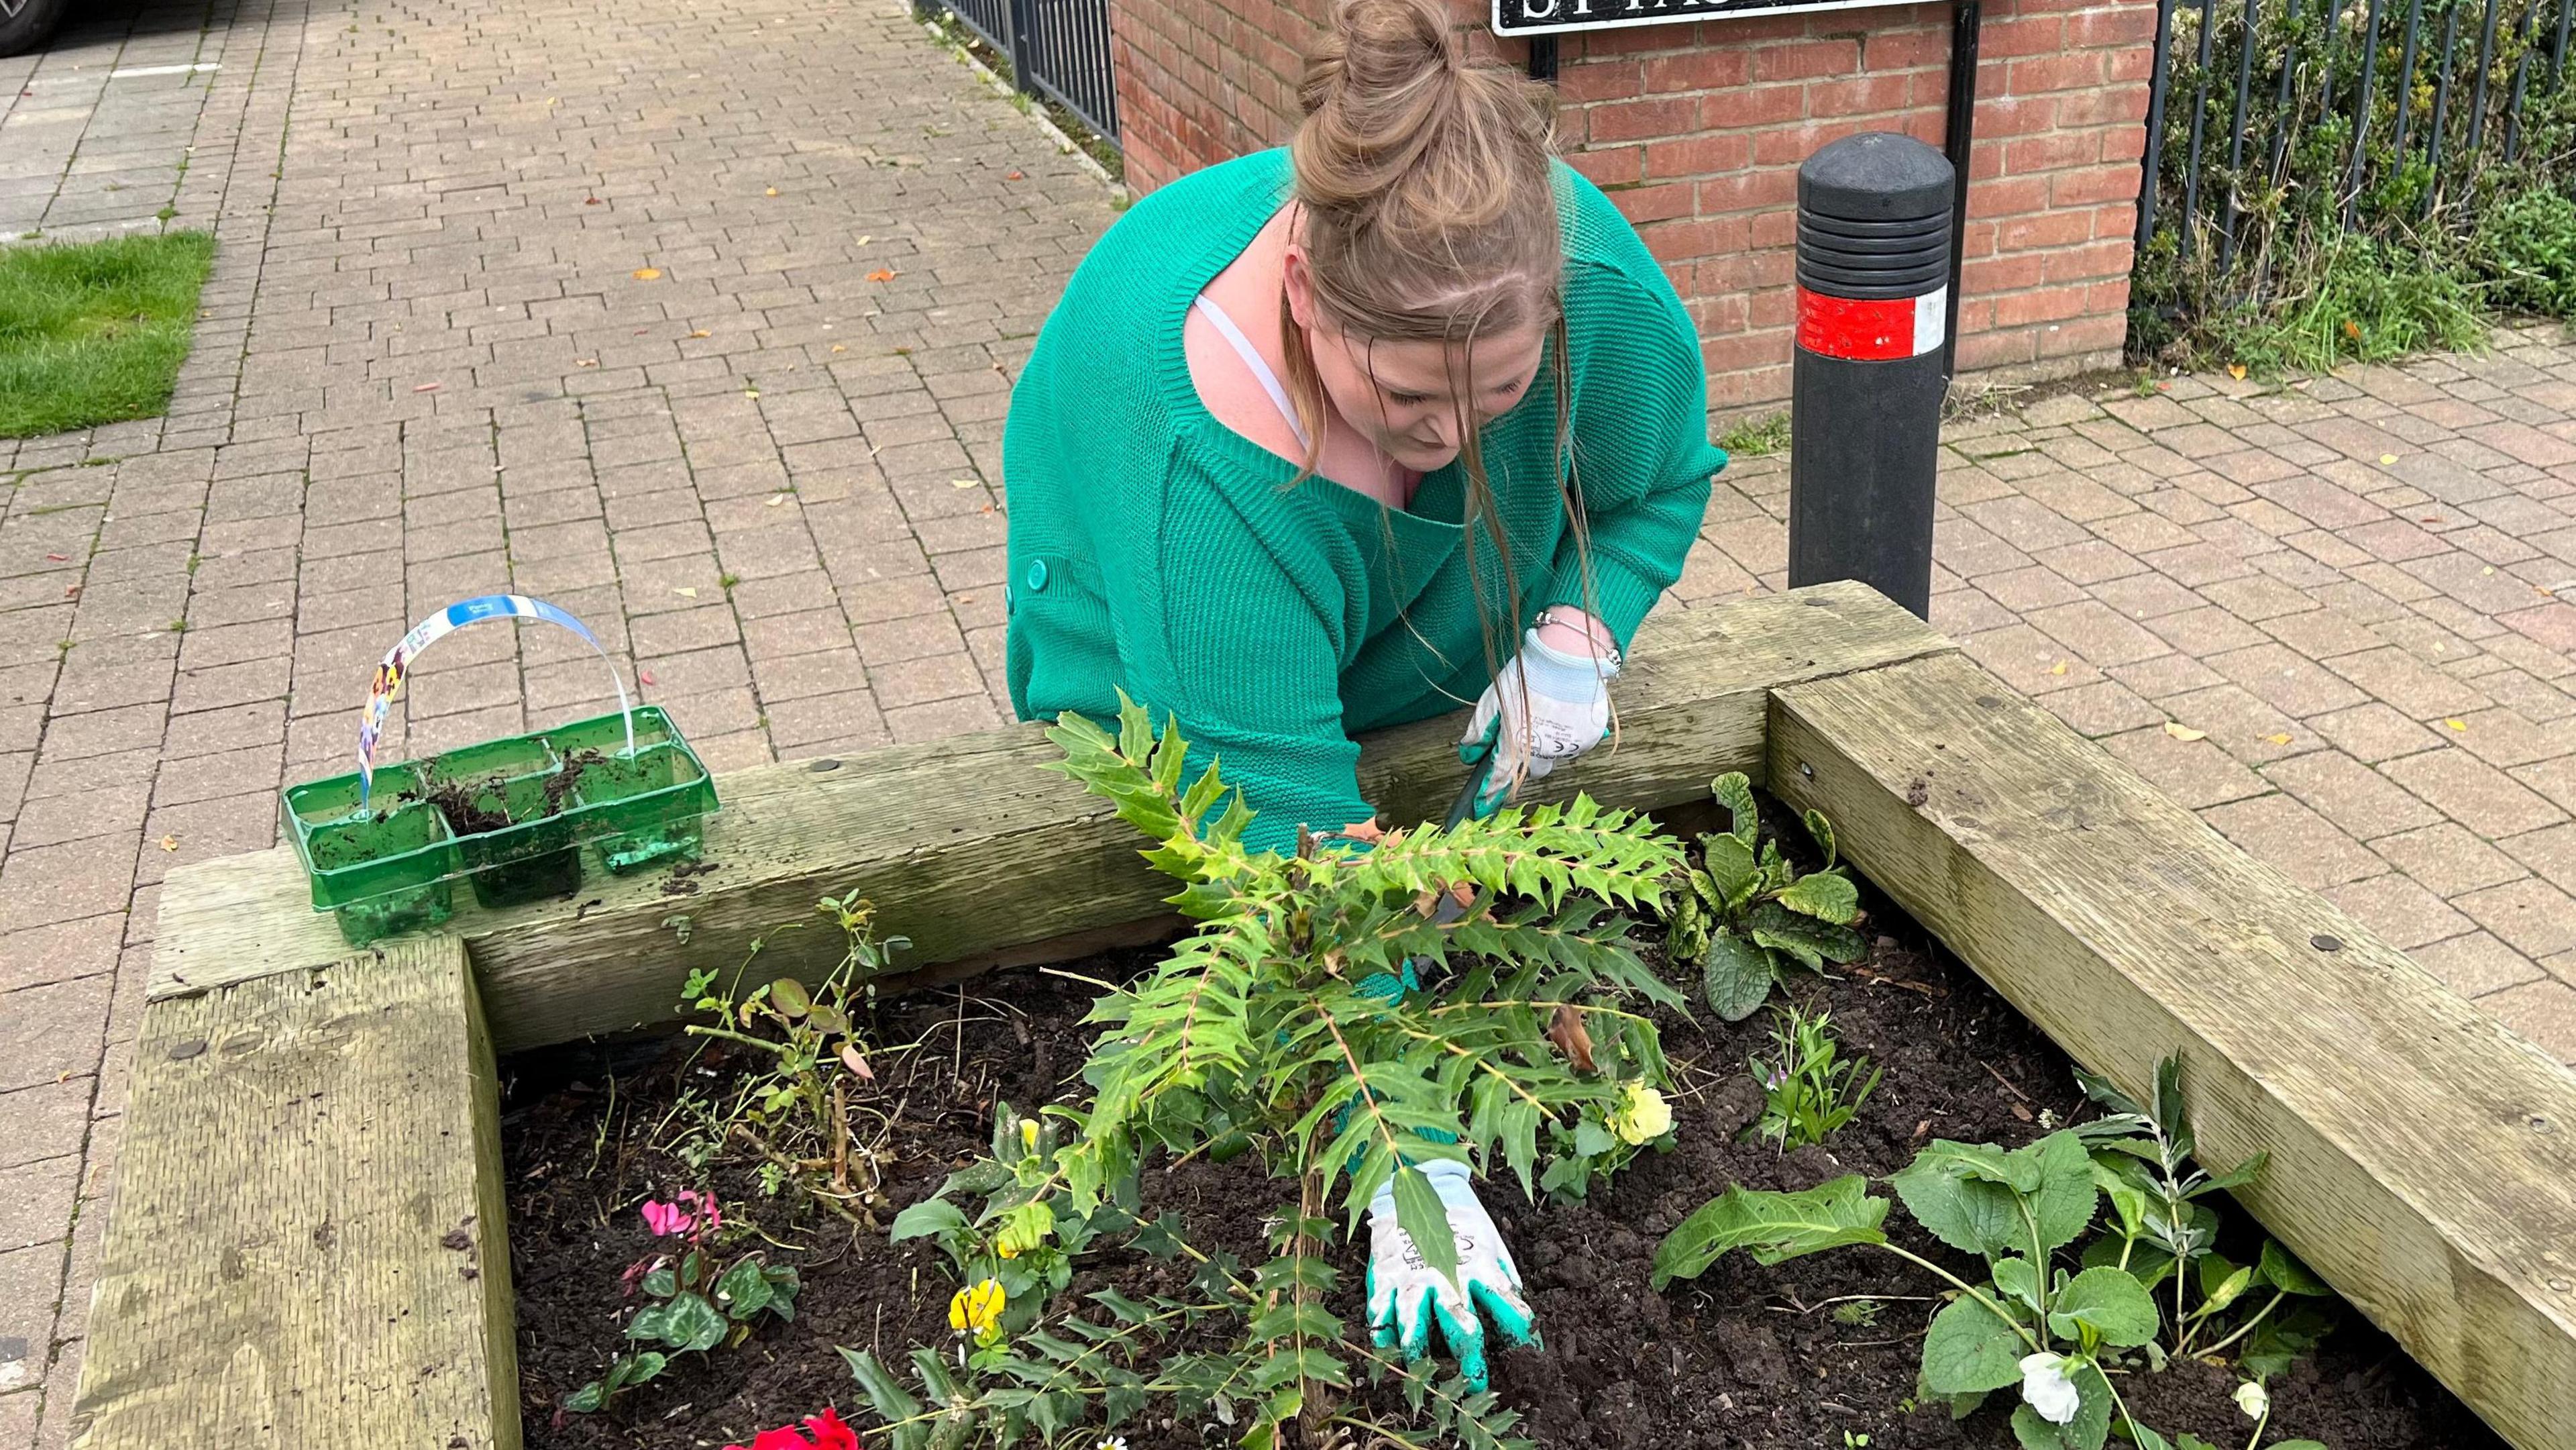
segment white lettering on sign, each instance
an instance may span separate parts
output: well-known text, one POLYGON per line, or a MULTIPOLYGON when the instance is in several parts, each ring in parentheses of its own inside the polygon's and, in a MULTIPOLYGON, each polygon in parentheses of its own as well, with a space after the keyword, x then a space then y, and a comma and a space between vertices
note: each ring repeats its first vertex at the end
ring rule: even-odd
POLYGON ((1917 356, 1939 349, 1945 341, 1946 317, 1948 290, 1946 285, 1934 292, 1915 299, 1914 308, 1912 355, 1917 356))
POLYGON ((1524 36, 1648 25, 1671 24, 1760 14, 1774 15, 1904 4, 1912 0, 1602 0, 1599 15, 1590 0, 1491 0, 1489 27, 1498 36, 1524 36))

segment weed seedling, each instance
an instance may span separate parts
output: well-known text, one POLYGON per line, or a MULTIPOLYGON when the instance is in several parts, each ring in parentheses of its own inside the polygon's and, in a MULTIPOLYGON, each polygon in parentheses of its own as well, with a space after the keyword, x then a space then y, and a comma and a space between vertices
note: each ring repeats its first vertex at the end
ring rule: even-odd
POLYGON ((1767 1107, 1746 1135, 1769 1140, 1782 1151, 1819 1144, 1848 1123, 1876 1087, 1882 1074, 1864 1057, 1845 1060, 1831 1031, 1828 1012, 1810 1016, 1794 1006, 1778 1009, 1771 1035, 1776 1055, 1769 1061, 1755 1060, 1751 1067, 1764 1088, 1767 1107))

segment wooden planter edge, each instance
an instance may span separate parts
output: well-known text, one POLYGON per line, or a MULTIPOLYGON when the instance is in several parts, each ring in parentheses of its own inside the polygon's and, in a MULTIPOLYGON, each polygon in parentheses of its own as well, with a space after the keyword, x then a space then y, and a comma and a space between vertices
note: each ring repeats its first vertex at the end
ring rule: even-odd
MULTIPOLYGON (((321 1446, 373 1426, 381 1443, 473 1450, 521 1443, 491 1054, 664 1019, 686 964, 727 961, 826 894, 857 887, 920 944, 923 975, 945 976, 1133 934, 1161 909, 1124 826, 1035 764, 1052 752, 1024 726, 951 743, 734 774, 695 895, 667 895, 667 877, 610 880, 572 902, 461 916, 449 934, 352 953, 304 905, 291 854, 256 853, 180 872, 165 891, 160 952, 137 1055, 120 1188, 95 1295, 74 1431, 83 1450, 186 1444, 321 1446), (380 1169, 388 1144, 413 1144, 438 1162, 380 1169)), ((1650 809, 1701 799, 1712 774, 1736 768, 1837 819, 1848 855, 2084 1064, 2136 1090, 2163 1051, 2183 1050, 2201 1139, 2216 1161, 2268 1147, 2274 1165, 2247 1205, 2522 1450, 2576 1445, 2575 1080, 2317 897, 2281 880, 1869 590, 1833 585, 1657 619, 1623 685, 1622 747, 1548 784, 1650 809), (2378 1074, 2334 1059, 2355 1030, 2397 1060, 2378 1074), (2321 975, 2293 944, 2332 935, 2339 972, 2321 975), (2265 1023, 2247 1007, 2314 1003, 2314 1018, 2265 1023), (2212 961, 2249 974, 2212 991, 2212 961)), ((1362 782, 1392 819, 1434 815, 1453 786, 1452 721, 1433 720, 1367 741, 1362 782)), ((837 944, 811 929, 768 936, 764 964, 810 975, 837 959, 837 944)))

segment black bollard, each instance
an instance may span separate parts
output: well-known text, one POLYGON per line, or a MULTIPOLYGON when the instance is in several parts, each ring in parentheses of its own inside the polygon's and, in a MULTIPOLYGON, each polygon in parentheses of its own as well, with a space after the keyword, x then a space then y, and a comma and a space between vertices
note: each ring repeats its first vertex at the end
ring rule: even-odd
POLYGON ((1792 587, 1847 579, 1865 582, 1914 613, 1928 619, 1940 416, 1946 385, 1944 357, 1954 172, 1941 152, 1903 135, 1868 132, 1831 143, 1803 163, 1798 178, 1797 325, 1793 370, 1788 584, 1792 587))

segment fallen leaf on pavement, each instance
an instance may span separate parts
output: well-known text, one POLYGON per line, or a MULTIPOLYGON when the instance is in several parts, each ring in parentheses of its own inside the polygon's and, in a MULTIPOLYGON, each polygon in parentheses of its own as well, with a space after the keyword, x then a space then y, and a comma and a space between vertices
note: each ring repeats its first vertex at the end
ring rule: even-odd
POLYGON ((2465 732, 2468 727, 2462 719, 2444 719, 2444 725, 2455 732, 2465 732))
POLYGON ((886 282, 894 279, 898 274, 894 269, 886 268, 881 268, 866 274, 866 280, 879 283, 886 282))
POLYGON ((766 188, 764 195, 770 197, 776 197, 779 193, 777 188, 773 186, 766 188))
POLYGON ((694 587, 684 586, 675 588, 674 592, 682 597, 693 599, 697 597, 699 591, 694 587))
POLYGON ((661 269, 649 266, 634 270, 631 275, 637 280, 649 281, 659 279, 662 275, 661 269))
POLYGON ((766 500, 766 506, 775 507, 782 505, 786 500, 787 494, 781 493, 772 496, 766 500))
POLYGON ((645 685, 652 685, 656 683, 655 677, 650 670, 639 670, 638 675, 639 682, 645 685))
POLYGON ((2267 742, 2277 745, 2286 746, 2292 743, 2293 737, 2286 733, 2276 733, 2263 737, 2267 742))
POLYGON ((60 562, 64 562, 68 561, 68 556, 60 553, 49 553, 45 556, 49 561, 60 562))
POLYGON ((178 848, 179 842, 175 835, 164 834, 157 843, 165 852, 174 851, 178 848))
POLYGON ((586 196, 584 204, 590 206, 594 206, 602 204, 602 200, 596 196, 586 196))
POLYGON ((2068 674, 2069 668, 2068 662, 2064 660, 2058 660, 2049 672, 2053 676, 2064 676, 2068 674))
POLYGON ((973 488, 979 486, 979 481, 974 479, 955 478, 950 480, 951 487, 961 489, 973 488))
POLYGON ((2393 454, 2384 454, 2380 456, 2379 462, 2383 465, 2392 464, 2397 461, 2397 455, 2393 454))
POLYGON ((1006 174, 1006 180, 1013 181, 1024 180, 1025 172, 1015 169, 1006 174))
POLYGON ((576 359, 576 365, 579 367, 595 367, 599 365, 599 360, 595 358, 576 359))
POLYGON ((2245 364, 2230 364, 2227 370, 2231 377, 2238 380, 2243 380, 2249 372, 2245 364))
POLYGON ((2206 738, 2206 732, 2172 721, 2167 721, 2162 728, 2168 736, 2184 742, 2198 741, 2206 738))
POLYGON ((433 392, 439 389, 441 385, 435 382, 416 385, 412 390, 415 394, 433 392))
POLYGON ((835 344, 831 347, 830 351, 834 353, 842 353, 846 351, 846 345, 835 344))
POLYGON ((689 335, 693 338, 706 338, 711 336, 711 331, 704 329, 693 330, 689 335))

